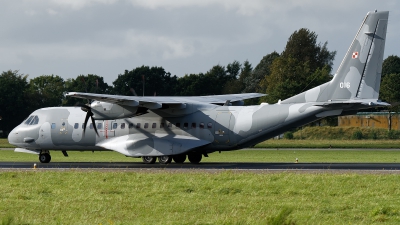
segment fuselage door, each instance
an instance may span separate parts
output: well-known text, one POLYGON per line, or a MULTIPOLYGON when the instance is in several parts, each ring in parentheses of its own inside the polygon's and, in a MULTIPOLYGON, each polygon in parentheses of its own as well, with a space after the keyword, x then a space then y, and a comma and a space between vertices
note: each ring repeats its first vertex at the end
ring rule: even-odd
POLYGON ((214 128, 214 135, 216 144, 221 145, 230 145, 230 134, 231 132, 229 128, 230 126, 230 122, 232 114, 228 111, 219 111, 216 116, 214 128))
POLYGON ((106 121, 107 126, 106 128, 106 132, 108 137, 114 137, 115 135, 115 131, 116 129, 118 124, 117 123, 114 119, 113 121, 106 121))

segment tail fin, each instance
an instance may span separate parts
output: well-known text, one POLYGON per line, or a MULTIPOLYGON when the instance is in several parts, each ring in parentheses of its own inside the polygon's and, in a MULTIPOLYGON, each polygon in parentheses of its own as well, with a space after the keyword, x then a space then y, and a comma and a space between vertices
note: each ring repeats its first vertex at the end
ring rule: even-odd
POLYGON ((386 33, 389 11, 375 12, 368 13, 347 52, 337 72, 331 81, 302 93, 286 100, 281 103, 339 101, 354 99, 378 99, 380 86, 384 49, 385 45, 386 33))

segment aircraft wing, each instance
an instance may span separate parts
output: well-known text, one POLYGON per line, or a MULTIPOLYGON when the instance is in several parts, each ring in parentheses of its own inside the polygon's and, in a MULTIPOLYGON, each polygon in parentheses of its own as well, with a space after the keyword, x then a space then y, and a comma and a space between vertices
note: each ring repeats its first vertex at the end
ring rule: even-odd
POLYGON ((186 103, 195 102, 201 103, 216 104, 225 104, 228 100, 230 103, 239 102, 248 99, 260 97, 265 96, 265 94, 253 93, 235 94, 221 95, 199 96, 187 96, 189 97, 181 96, 172 96, 168 97, 164 96, 126 96, 118 95, 98 94, 88 93, 74 92, 70 92, 66 94, 68 96, 85 99, 90 99, 105 102, 116 104, 131 106, 140 106, 145 107, 151 109, 161 108, 162 104, 175 105, 177 107, 182 106, 186 103))

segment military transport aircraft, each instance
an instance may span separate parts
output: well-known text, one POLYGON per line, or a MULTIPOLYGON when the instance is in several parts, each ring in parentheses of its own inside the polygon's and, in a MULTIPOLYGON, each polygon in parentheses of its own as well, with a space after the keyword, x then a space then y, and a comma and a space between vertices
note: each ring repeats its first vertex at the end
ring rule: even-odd
POLYGON ((51 161, 50 150, 61 151, 67 156, 67 150, 91 151, 112 150, 130 157, 141 157, 144 163, 155 163, 156 159, 164 165, 171 162, 182 163, 187 159, 192 163, 199 163, 204 156, 216 151, 226 151, 240 149, 254 145, 291 129, 325 117, 354 114, 359 110, 390 105, 378 100, 388 17, 388 12, 368 12, 337 72, 331 81, 274 104, 263 103, 255 106, 243 106, 244 100, 264 96, 256 93, 189 97, 150 97, 126 96, 70 92, 66 96, 94 100, 91 104, 84 105, 80 107, 55 107, 36 110, 9 134, 8 141, 17 147, 14 151, 38 154, 40 162, 47 163, 51 161), (90 117, 91 123, 87 124, 90 117))

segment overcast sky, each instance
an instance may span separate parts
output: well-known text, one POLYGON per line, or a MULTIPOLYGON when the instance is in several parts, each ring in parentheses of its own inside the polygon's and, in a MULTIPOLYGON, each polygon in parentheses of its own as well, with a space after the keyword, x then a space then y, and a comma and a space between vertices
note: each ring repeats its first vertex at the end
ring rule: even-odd
POLYGON ((142 65, 160 66, 170 73, 179 77, 192 73, 205 73, 213 66, 219 64, 224 66, 235 60, 241 62, 248 60, 255 67, 263 57, 273 51, 282 52, 290 34, 301 28, 307 28, 317 33, 319 42, 328 41, 328 49, 337 51, 334 67, 335 72, 367 12, 374 10, 383 11, 390 10, 385 56, 400 55, 400 0, 338 0, 332 1, 310 0, 191 0, 22 0, 0 1, 0 71, 16 70, 32 78, 42 75, 58 75, 64 78, 75 78, 80 74, 96 74, 103 77, 109 85, 125 70, 131 70, 142 65))

